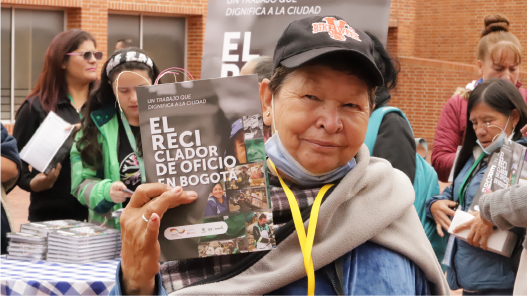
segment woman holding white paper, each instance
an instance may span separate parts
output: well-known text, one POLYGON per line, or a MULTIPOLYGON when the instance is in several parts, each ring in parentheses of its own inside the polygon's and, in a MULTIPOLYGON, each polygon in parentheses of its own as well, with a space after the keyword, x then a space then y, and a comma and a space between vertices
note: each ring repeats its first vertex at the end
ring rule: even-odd
MULTIPOLYGON (((523 144, 527 143, 521 134, 520 130, 527 122, 527 106, 517 88, 511 83, 502 79, 490 79, 483 82, 476 87, 469 97, 467 111, 467 127, 464 143, 460 153, 454 175, 454 183, 441 194, 431 198, 426 202, 428 216, 436 221, 438 233, 443 236, 445 231, 450 227, 450 218, 456 214, 454 208, 459 204, 461 210, 468 210, 484 176, 490 154, 501 146, 504 140, 508 138, 523 144)), ((451 259, 446 262, 450 264, 447 274, 449 284, 452 290, 463 288, 464 294, 489 295, 495 294, 504 295, 512 294, 515 278, 515 269, 514 254, 509 258, 490 252, 486 251, 486 239, 493 230, 492 226, 477 219, 472 228, 479 230, 466 242, 456 239, 453 245, 451 259)))
MULTIPOLYGON (((86 101, 97 80, 97 68, 98 60, 102 59, 103 53, 96 50, 96 41, 90 33, 80 30, 68 30, 55 36, 49 45, 45 58, 43 70, 35 87, 21 106, 17 113, 13 134, 17 140, 19 152, 23 149, 37 130, 49 112, 53 111, 63 119, 71 124, 76 124, 80 122, 79 112, 86 101)), ((71 219, 83 221, 88 218, 88 211, 75 197, 70 194, 71 180, 70 157, 68 154, 61 163, 47 175, 38 171, 34 168, 29 169, 29 165, 22 160, 22 169, 18 183, 21 188, 31 193, 31 200, 28 220, 32 222, 62 219, 71 219)))
POLYGON ((343 40, 328 32, 313 33, 313 27, 325 28, 325 23, 338 21, 343 27, 347 21, 335 16, 312 16, 292 22, 279 39, 274 55, 273 78, 263 80, 260 89, 264 122, 274 130, 273 136, 264 144, 268 158, 270 197, 272 204, 274 238, 260 238, 260 244, 276 239, 276 248, 266 251, 213 258, 182 260, 164 263, 159 274, 160 245, 158 239, 161 218, 167 209, 192 202, 198 197, 197 193, 161 184, 145 184, 137 189, 122 217, 122 259, 111 295, 126 294, 163 295, 166 291, 184 295, 229 294, 325 295, 329 294, 384 295, 411 295, 448 294, 449 290, 431 246, 421 226, 413 204, 413 186, 405 174, 392 168, 388 161, 371 157, 364 143, 370 114, 374 107, 376 87, 383 84, 383 77, 373 61, 373 43, 365 33, 356 28, 346 27, 343 40), (307 219, 313 222, 305 229, 307 219))
POLYGON ((83 110, 83 117, 81 129, 75 136, 76 141, 71 150, 72 182, 71 192, 81 203, 89 208, 91 222, 115 228, 120 228, 119 219, 111 218, 111 212, 126 207, 132 192, 144 181, 144 168, 142 160, 142 151, 136 90, 137 86, 151 85, 160 73, 150 58, 141 50, 137 48, 126 48, 115 52, 103 66, 100 84, 88 101, 86 106, 83 110))
MULTIPOLYGON (((501 190, 481 196, 479 200, 480 211, 476 215, 476 220, 479 219, 487 224, 496 225, 499 229, 506 230, 517 227, 527 228, 527 186, 523 185, 516 185, 508 189, 501 190)), ((524 249, 522 253, 515 283, 513 295, 527 295, 527 240, 523 244, 524 249)), ((456 231, 466 228, 471 228, 473 223, 469 222, 456 228, 456 231)))

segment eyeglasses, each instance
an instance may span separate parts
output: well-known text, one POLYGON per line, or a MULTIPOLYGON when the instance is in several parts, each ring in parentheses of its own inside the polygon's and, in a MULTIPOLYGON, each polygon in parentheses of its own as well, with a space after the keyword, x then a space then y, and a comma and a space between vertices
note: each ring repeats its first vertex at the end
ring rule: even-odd
POLYGON ((99 51, 84 51, 86 52, 76 53, 67 53, 67 55, 70 55, 83 56, 83 58, 87 61, 89 61, 91 59, 92 55, 94 56, 96 60, 101 60, 103 56, 103 52, 99 51))

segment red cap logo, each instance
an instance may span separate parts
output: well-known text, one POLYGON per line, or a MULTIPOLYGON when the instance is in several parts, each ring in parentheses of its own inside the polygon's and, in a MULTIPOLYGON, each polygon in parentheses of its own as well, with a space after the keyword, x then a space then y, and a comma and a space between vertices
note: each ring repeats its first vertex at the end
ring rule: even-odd
POLYGON ((358 35, 353 28, 348 25, 346 21, 342 20, 338 20, 333 17, 326 17, 323 19, 325 23, 312 23, 313 29, 313 34, 321 32, 327 32, 332 39, 340 41, 346 41, 348 37, 360 42, 362 42, 358 35))

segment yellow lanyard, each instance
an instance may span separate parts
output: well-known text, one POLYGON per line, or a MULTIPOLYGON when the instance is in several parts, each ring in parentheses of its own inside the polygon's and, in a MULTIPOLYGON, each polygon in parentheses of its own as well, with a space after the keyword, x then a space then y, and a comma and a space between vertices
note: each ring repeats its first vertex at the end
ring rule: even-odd
POLYGON ((322 199, 325 194, 334 184, 327 184, 322 187, 316 197, 312 207, 308 229, 307 238, 303 222, 297 201, 293 193, 279 175, 273 162, 269 159, 270 164, 277 174, 283 189, 288 199, 290 206, 295 226, 297 231, 300 244, 303 255, 305 268, 308 279, 308 295, 314 295, 315 287, 315 273, 311 254, 320 207, 322 199))

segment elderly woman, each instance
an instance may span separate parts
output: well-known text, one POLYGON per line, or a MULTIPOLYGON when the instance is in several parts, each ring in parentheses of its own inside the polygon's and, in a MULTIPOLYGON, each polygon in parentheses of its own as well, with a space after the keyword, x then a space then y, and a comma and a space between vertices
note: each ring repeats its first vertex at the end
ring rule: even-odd
MULTIPOLYGON (((168 262, 159 267, 160 248, 157 238, 162 215, 169 208, 194 201, 197 197, 195 192, 184 192, 181 187, 170 188, 162 184, 143 185, 138 188, 122 217, 122 261, 118 269, 113 294, 228 294, 362 294, 406 295, 449 294, 449 289, 413 206, 414 193, 410 180, 401 172, 393 169, 387 161, 370 157, 368 150, 363 144, 367 128, 369 115, 374 106, 374 89, 384 81, 372 58, 373 46, 371 39, 361 31, 347 26, 337 32, 331 24, 347 24, 340 18, 315 16, 296 21, 289 25, 279 40, 274 55, 274 74, 270 81, 264 79, 260 88, 265 124, 273 127, 274 135, 266 142, 266 149, 270 170, 270 191, 273 209, 273 221, 276 225, 285 224, 274 231, 277 245, 272 251, 168 262), (303 227, 318 217, 312 251, 305 264, 303 252, 308 243, 301 247, 298 240, 306 237, 303 227), (322 200, 319 212, 310 215, 312 207, 316 209, 322 200), (292 195, 291 204, 284 200, 286 195, 292 195), (335 184, 329 190, 327 184, 335 184)), ((315 231, 311 224, 308 232, 315 231)))

